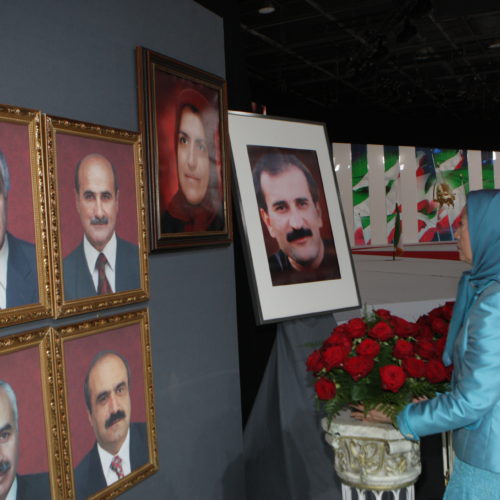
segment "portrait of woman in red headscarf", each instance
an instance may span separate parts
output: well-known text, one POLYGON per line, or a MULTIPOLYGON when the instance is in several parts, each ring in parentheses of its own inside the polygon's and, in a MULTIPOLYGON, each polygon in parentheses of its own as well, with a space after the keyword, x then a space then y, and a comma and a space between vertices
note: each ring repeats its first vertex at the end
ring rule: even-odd
POLYGON ((160 202, 161 208, 160 230, 162 234, 219 231, 224 229, 224 219, 221 174, 221 158, 219 134, 218 93, 197 83, 188 82, 175 76, 159 73, 156 79, 158 89, 162 84, 169 87, 169 92, 161 92, 163 99, 157 91, 157 116, 160 202))

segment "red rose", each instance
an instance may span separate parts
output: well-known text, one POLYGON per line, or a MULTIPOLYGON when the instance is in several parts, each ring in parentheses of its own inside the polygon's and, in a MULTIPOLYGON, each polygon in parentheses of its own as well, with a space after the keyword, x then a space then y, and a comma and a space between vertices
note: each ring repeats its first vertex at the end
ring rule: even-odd
POLYGON ((427 360, 432 359, 437 357, 438 353, 434 342, 426 339, 421 339, 419 338, 416 343, 415 348, 416 353, 422 358, 427 360))
POLYGON ((415 358, 410 357, 403 359, 402 364, 405 371, 410 377, 417 378, 421 378, 425 376, 426 364, 423 360, 415 358))
POLYGON ((347 353, 351 351, 352 344, 351 340, 348 338, 347 334, 339 332, 334 331, 323 343, 324 348, 327 348, 332 345, 341 346, 347 351, 347 353))
POLYGON ((402 339, 398 339, 394 346, 393 352, 393 356, 399 359, 403 359, 412 356, 414 352, 413 344, 408 341, 402 339))
POLYGON ((345 323, 342 324, 337 326, 332 330, 332 334, 335 333, 342 333, 347 334, 347 324, 345 323))
POLYGON ((387 365, 379 368, 379 372, 383 389, 391 391, 395 393, 403 386, 406 380, 406 376, 403 370, 400 366, 394 365, 387 365))
POLYGON ((452 312, 453 314, 454 301, 449 301, 445 303, 445 304, 442 308, 442 318, 449 322, 451 320, 452 312))
POLYGON ((402 337, 416 336, 418 329, 417 325, 413 323, 409 322, 402 318, 394 317, 392 320, 392 324, 394 328, 394 331, 397 336, 402 337))
POLYGON ((448 330, 448 322, 440 318, 433 318, 431 322, 431 327, 433 331, 437 334, 442 336, 447 334, 448 330))
POLYGON ((324 366, 329 371, 331 368, 340 366, 344 361, 348 354, 350 350, 346 350, 343 346, 339 345, 332 345, 332 346, 325 348, 322 353, 322 357, 324 366))
POLYGON ((386 341, 393 337, 394 333, 390 325, 383 321, 377 323, 369 330, 368 335, 371 337, 381 341, 386 341))
POLYGON ((380 344, 376 341, 370 338, 365 338, 356 348, 356 353, 362 356, 367 356, 373 358, 377 356, 380 350, 380 344))
POLYGON ((355 318, 348 321, 346 325, 347 334, 351 339, 355 338, 359 338, 364 336, 366 332, 366 325, 364 321, 360 318, 355 318))
POLYGON ((434 336, 433 332, 431 328, 428 324, 424 324, 423 322, 419 324, 418 325, 418 331, 417 335, 418 339, 423 339, 432 340, 433 336, 434 336))
POLYGON ((356 381, 357 381, 366 376, 370 373, 374 366, 374 361, 371 357, 365 356, 355 356, 353 357, 347 358, 344 362, 343 366, 346 372, 356 381))
POLYGON ((306 361, 307 370, 310 371, 315 372, 319 372, 324 367, 322 358, 321 353, 319 350, 314 350, 308 357, 306 361))
POLYGON ((391 314, 388 310, 384 309, 381 308, 374 311, 376 315, 383 319, 385 319, 387 320, 391 318, 391 314))
POLYGON ((446 369, 441 361, 437 359, 432 359, 427 362, 425 375, 428 381, 432 383, 438 383, 443 382, 447 379, 448 375, 446 369))
POLYGON ((440 337, 435 343, 436 352, 436 356, 439 358, 441 358, 442 354, 443 354, 446 342, 446 337, 440 337))
POLYGON ((335 383, 330 380, 323 377, 316 380, 315 385, 315 390, 317 395, 319 399, 324 400, 328 400, 334 398, 336 394, 336 388, 335 383))

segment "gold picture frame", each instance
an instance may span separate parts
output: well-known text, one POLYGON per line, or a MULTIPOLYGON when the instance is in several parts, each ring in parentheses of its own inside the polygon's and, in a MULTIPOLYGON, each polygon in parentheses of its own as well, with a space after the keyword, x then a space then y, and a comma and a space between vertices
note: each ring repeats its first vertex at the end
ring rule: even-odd
POLYGON ((0 257, 0 291, 4 292, 0 299, 0 327, 46 318, 52 316, 52 295, 49 252, 48 216, 42 133, 42 114, 36 110, 0 104, 0 254, 6 255, 5 276, 2 277, 1 262, 4 257, 0 257))
POLYGON ((139 134, 123 130, 51 116, 45 116, 44 126, 49 188, 54 307, 56 318, 110 308, 147 300, 149 296, 149 288, 144 181, 141 138, 139 134), (107 289, 98 295, 101 279, 93 265, 97 266, 97 253, 107 253, 106 248, 100 249, 107 240, 111 246, 113 239, 115 248, 105 267, 107 289), (106 185, 98 188, 91 183, 98 181, 99 175, 104 175, 106 185), (87 252, 87 248, 97 252, 93 257, 87 252))
MULTIPOLYGON (((8 461, 13 475, 17 476, 17 492, 23 491, 23 498, 64 498, 64 491, 62 474, 63 464, 61 460, 60 441, 54 379, 50 329, 32 331, 0 337, 0 391, 3 402, 1 416, 3 432, 10 432, 9 440, 16 439, 18 444, 17 465, 11 457, 7 457, 4 446, 2 460, 8 461), (9 399, 11 408, 16 401, 17 426, 6 420, 5 403, 9 399)), ((3 486, 7 480, 4 476, 3 486)))
POLYGON ((61 429, 65 485, 69 498, 111 498, 117 496, 155 472, 158 468, 158 461, 148 311, 140 310, 61 327, 54 330, 56 384, 58 399, 58 410, 61 429), (123 399, 114 408, 116 416, 121 409, 126 415, 110 427, 129 425, 119 430, 128 429, 129 442, 130 472, 120 479, 114 476, 115 482, 107 486, 98 457, 97 442, 106 449, 111 441, 117 437, 115 433, 111 439, 104 429, 103 419, 108 418, 111 413, 105 415, 103 409, 118 394, 123 395, 122 381, 126 379, 128 406, 123 399), (116 360, 121 368, 106 377, 109 388, 94 382, 93 373, 107 364, 116 360), (83 389, 86 376, 90 371, 88 403, 83 389), (106 403, 101 402, 104 393, 108 399, 106 403), (114 386, 115 377, 121 382, 114 386), (93 419, 89 426, 89 416, 93 419))

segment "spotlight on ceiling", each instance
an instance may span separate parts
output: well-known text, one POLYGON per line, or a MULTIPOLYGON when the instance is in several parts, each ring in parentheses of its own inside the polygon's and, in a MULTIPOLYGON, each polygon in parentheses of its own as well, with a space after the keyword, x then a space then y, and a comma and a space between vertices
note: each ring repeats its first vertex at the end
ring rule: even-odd
POLYGON ((258 10, 258 13, 264 15, 270 14, 274 13, 276 9, 275 8, 273 4, 269 2, 265 2, 258 10))

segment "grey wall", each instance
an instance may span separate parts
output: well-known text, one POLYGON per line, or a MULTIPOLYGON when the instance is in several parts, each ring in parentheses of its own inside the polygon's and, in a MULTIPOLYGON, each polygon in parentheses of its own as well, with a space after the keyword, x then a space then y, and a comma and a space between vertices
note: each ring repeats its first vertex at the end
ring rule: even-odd
MULTIPOLYGON (((125 494, 126 499, 244 499, 242 448, 233 251, 231 246, 158 254, 150 258, 151 299, 148 305, 150 312, 160 471, 125 494)), ((0 3, 2 26, 0 33, 0 103, 39 109, 45 113, 132 130, 138 130, 134 49, 136 45, 142 45, 224 77, 224 49, 222 20, 190 0, 5 0, 0 3)), ((55 322, 49 321, 1 331, 2 335, 55 322)))

